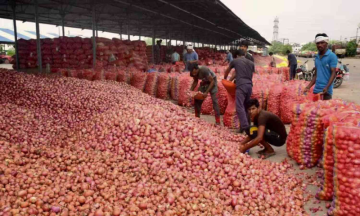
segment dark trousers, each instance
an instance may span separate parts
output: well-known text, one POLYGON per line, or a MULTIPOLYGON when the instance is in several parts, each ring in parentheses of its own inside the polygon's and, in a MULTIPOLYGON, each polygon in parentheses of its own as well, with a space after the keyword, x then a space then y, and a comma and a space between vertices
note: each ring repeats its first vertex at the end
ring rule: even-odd
MULTIPOLYGON (((265 132, 263 136, 264 141, 274 146, 275 146, 279 147, 284 145, 286 141, 286 139, 281 138, 276 132, 269 130, 265 128, 265 132)), ((245 131, 248 136, 252 139, 254 139, 257 137, 258 133, 258 127, 256 126, 250 126, 252 127, 248 127, 245 131)))
MULTIPOLYGON (((209 94, 211 95, 212 102, 213 104, 213 108, 215 112, 215 116, 218 117, 220 117, 220 111, 218 102, 217 93, 217 92, 209 94)), ((205 101, 203 100, 196 100, 195 98, 194 102, 195 112, 196 115, 200 116, 202 103, 205 101)))
POLYGON ((244 84, 246 85, 242 85, 242 87, 238 89, 236 89, 236 109, 237 115, 239 119, 240 123, 240 129, 243 130, 249 127, 249 119, 247 114, 246 105, 250 99, 252 92, 252 85, 250 84, 244 84))
POLYGON ((297 64, 293 65, 290 65, 289 76, 290 74, 290 80, 293 80, 295 78, 296 72, 297 64))
POLYGON ((325 93, 323 96, 323 100, 331 100, 332 99, 332 95, 328 93, 325 93))

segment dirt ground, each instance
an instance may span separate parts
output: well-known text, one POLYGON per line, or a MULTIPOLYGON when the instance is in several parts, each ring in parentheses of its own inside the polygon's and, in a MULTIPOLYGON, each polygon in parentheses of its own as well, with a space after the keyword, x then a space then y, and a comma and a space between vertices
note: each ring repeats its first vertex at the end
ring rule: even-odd
MULTIPOLYGON (((341 61, 345 64, 349 64, 350 73, 350 77, 349 81, 344 81, 342 85, 338 88, 334 90, 334 98, 342 99, 360 104, 360 89, 359 85, 360 81, 360 59, 344 59, 341 61)), ((290 160, 290 162, 295 168, 295 172, 299 174, 304 173, 314 176, 320 169, 316 167, 311 169, 300 170, 298 165, 292 160, 288 156, 286 150, 286 145, 279 148, 274 147, 276 155, 267 159, 274 162, 280 162, 286 159, 290 160)), ((327 211, 325 206, 328 202, 321 201, 320 203, 315 203, 318 201, 313 197, 305 206, 306 212, 313 216, 326 216, 327 211), (310 208, 318 207, 321 206, 321 210, 316 213, 311 213, 310 208)), ((314 67, 314 63, 313 59, 309 59, 299 58, 302 63, 308 60, 308 67, 309 69, 314 67)), ((202 115, 201 118, 209 122, 216 122, 213 116, 202 115)), ((317 191, 319 187, 311 185, 307 188, 314 196, 317 191)), ((256 152, 260 149, 256 147, 250 151, 250 156, 257 158, 256 152)), ((0 68, 7 68, 11 69, 12 65, 1 64, 0 68)), ((194 112, 190 107, 189 112, 194 112)), ((288 132, 290 129, 289 125, 287 125, 288 132)))

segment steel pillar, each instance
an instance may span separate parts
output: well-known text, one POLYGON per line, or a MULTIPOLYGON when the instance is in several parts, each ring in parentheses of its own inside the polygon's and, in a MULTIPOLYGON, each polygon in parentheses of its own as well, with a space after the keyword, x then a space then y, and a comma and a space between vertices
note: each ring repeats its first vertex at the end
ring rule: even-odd
POLYGON ((16 60, 16 70, 17 70, 21 69, 19 67, 19 59, 18 46, 17 33, 16 16, 16 2, 14 2, 12 6, 13 12, 13 20, 14 34, 15 44, 16 60))
POLYGON ((92 37, 93 53, 93 68, 95 68, 96 64, 96 44, 95 31, 96 23, 95 16, 96 14, 95 9, 95 5, 93 5, 92 12, 92 31, 93 35, 92 37))
POLYGON ((120 24, 120 37, 121 41, 122 39, 123 27, 122 29, 123 26, 121 22, 120 24))
POLYGON ((155 63, 155 28, 153 25, 153 30, 152 45, 152 61, 154 65, 155 63))
POLYGON ((37 59, 38 67, 40 74, 42 71, 42 64, 41 47, 40 32, 39 21, 38 6, 38 2, 39 1, 35 0, 35 18, 36 30, 37 48, 37 59))
POLYGON ((65 36, 65 21, 64 20, 65 14, 63 14, 61 15, 62 27, 62 36, 65 36))

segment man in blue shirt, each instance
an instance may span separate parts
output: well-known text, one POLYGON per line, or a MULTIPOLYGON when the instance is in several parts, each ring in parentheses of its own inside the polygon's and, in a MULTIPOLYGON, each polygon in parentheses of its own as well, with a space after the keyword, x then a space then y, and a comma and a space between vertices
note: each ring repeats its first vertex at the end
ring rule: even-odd
POLYGON ((232 53, 228 50, 226 50, 227 55, 226 59, 223 64, 225 64, 225 62, 231 63, 233 61, 233 57, 232 53))
POLYGON ((337 56, 333 52, 328 49, 328 45, 329 39, 325 33, 315 35, 315 41, 319 52, 315 57, 315 73, 313 78, 309 85, 306 87, 305 92, 307 92, 315 83, 315 87, 313 92, 315 95, 319 93, 323 95, 323 100, 329 100, 332 98, 333 90, 333 82, 336 76, 337 56))
POLYGON ((290 50, 287 50, 288 60, 289 63, 288 66, 290 69, 289 71, 290 75, 290 80, 293 80, 295 78, 297 65, 297 60, 294 54, 291 53, 290 50))
POLYGON ((188 65, 194 63, 198 63, 198 55, 194 50, 192 45, 188 45, 187 48, 187 52, 184 57, 185 57, 185 71, 188 71, 188 65))

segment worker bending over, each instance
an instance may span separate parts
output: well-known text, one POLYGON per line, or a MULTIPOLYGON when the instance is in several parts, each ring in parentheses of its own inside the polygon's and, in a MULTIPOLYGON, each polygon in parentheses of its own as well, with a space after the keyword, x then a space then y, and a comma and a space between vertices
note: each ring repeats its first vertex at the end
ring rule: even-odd
POLYGON ((199 91, 203 93, 201 100, 197 99, 194 100, 195 104, 194 103, 195 109, 195 115, 196 117, 200 117, 201 107, 203 102, 206 98, 208 95, 208 93, 210 93, 213 105, 213 108, 215 112, 215 115, 216 125, 220 125, 220 112, 217 95, 218 90, 217 83, 217 78, 214 72, 209 69, 209 68, 204 66, 200 67, 199 67, 197 63, 190 63, 188 66, 189 72, 190 70, 190 75, 194 80, 190 90, 193 91, 196 87, 198 83, 198 80, 201 80, 200 86, 198 90, 199 91))
POLYGON ((226 62, 230 64, 233 60, 233 56, 231 52, 228 50, 226 50, 227 56, 223 64, 227 63, 226 62))
POLYGON ((257 153, 266 158, 276 154, 271 145, 279 147, 285 144, 287 136, 285 126, 278 116, 270 112, 261 109, 259 105, 259 101, 256 99, 250 99, 247 105, 248 111, 251 119, 255 126, 250 126, 246 131, 247 136, 241 143, 240 147, 240 151, 243 153, 257 145, 260 144, 265 148, 257 153))

